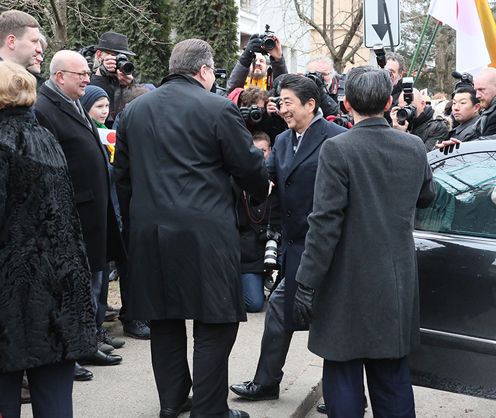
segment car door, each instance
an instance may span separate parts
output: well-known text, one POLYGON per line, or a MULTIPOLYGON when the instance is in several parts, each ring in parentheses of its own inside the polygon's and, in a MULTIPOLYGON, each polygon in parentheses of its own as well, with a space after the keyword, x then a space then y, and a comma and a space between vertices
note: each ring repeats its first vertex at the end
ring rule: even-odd
POLYGON ((459 149, 447 155, 437 151, 430 152, 429 159, 437 186, 437 195, 435 200, 428 208, 417 211, 414 234, 418 265, 421 330, 421 345, 409 356, 414 384, 455 392, 496 399, 496 159, 496 141, 477 141, 472 143, 462 144, 459 149))

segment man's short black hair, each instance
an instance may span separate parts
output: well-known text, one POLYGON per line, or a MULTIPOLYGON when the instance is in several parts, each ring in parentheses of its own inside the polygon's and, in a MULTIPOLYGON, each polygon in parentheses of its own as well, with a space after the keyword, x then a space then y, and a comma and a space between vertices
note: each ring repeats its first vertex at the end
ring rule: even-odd
POLYGON ((454 98, 455 94, 460 93, 469 93, 471 102, 472 102, 472 106, 480 103, 479 99, 477 99, 476 94, 476 90, 472 87, 467 85, 465 86, 461 86, 456 89, 453 93, 452 95, 452 99, 454 98))
POLYGON ((361 115, 368 116, 377 115, 382 113, 391 95, 393 86, 389 72, 383 69, 370 66, 362 66, 351 69, 346 76, 345 89, 345 95, 352 108, 361 115))
POLYGON ((321 95, 320 91, 315 82, 304 76, 295 74, 286 74, 279 84, 278 90, 287 89, 292 91, 298 98, 303 105, 307 103, 310 99, 314 99, 316 104, 315 105, 314 114, 317 114, 321 101, 321 95))

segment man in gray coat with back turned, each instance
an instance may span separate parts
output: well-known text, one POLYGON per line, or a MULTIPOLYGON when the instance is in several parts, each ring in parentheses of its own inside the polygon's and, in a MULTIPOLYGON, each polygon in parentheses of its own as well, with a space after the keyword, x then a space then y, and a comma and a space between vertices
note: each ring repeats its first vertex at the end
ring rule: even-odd
POLYGON ((309 217, 309 231, 306 237, 305 248, 296 277, 299 286, 295 297, 294 314, 296 322, 310 322, 309 350, 324 358, 323 392, 329 418, 363 418, 363 371, 365 367, 374 416, 393 418, 410 418, 415 416, 413 395, 406 357, 419 336, 418 289, 414 240, 412 235, 415 207, 426 207, 434 197, 435 190, 423 143, 418 137, 391 129, 382 115, 391 105, 392 82, 387 71, 370 67, 359 67, 351 70, 347 75, 345 105, 353 115, 356 124, 351 130, 325 142, 321 149, 315 187, 313 211, 309 217))
POLYGON ((246 412, 229 409, 227 403, 228 357, 235 340, 239 323, 246 320, 240 277, 240 238, 236 223, 231 180, 259 201, 266 198, 269 184, 262 153, 255 147, 238 109, 231 101, 209 92, 215 80, 213 52, 209 44, 196 38, 178 42, 172 51, 169 64, 170 73, 161 87, 134 100, 123 113, 117 133, 115 168, 117 189, 129 252, 129 319, 150 320, 152 361, 161 407, 160 418, 174 418, 191 407, 191 418, 249 418, 246 412), (193 381, 188 366, 185 319, 193 319, 193 381), (192 406, 187 398, 192 385, 193 389, 192 406))

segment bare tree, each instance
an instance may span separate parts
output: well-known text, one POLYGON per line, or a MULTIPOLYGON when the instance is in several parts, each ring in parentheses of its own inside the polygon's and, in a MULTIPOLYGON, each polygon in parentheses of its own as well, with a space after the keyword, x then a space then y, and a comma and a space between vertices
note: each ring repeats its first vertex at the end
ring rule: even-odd
MULTIPOLYGON (((308 25, 320 36, 322 43, 321 45, 326 47, 335 63, 335 67, 338 72, 342 72, 345 66, 349 62, 353 62, 356 54, 362 46, 363 40, 363 36, 359 31, 363 17, 363 4, 362 0, 356 0, 351 2, 351 11, 336 11, 333 0, 322 0, 322 10, 313 10, 304 7, 304 2, 301 0, 293 0, 294 6, 300 20, 308 25), (321 16, 321 21, 316 19, 321 16)), ((311 1, 311 7, 318 7, 313 4, 311 1)))

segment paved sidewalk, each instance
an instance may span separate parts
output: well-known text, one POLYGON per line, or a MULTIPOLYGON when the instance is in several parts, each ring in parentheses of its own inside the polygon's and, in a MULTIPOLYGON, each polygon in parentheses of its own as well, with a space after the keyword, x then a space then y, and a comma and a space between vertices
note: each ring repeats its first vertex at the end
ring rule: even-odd
MULTIPOLYGON (((95 374, 91 382, 74 382, 74 418, 159 418, 159 404, 151 366, 149 341, 141 341, 125 337, 127 342, 123 348, 114 352, 123 355, 123 363, 117 366, 105 367, 87 366, 95 374)), ((230 408, 246 410, 252 418, 304 418, 322 394, 314 389, 319 385, 322 370, 321 360, 306 349, 308 332, 295 332, 288 357, 284 378, 281 385, 280 399, 276 401, 249 402, 241 400, 230 392, 229 399, 230 408)), ((230 383, 236 383, 252 379, 255 371, 259 353, 265 313, 248 314, 248 322, 241 324, 236 342, 230 357, 230 383)), ((110 324, 112 334, 122 336, 122 330, 119 322, 110 324)), ((32 418, 30 405, 23 405, 22 418, 32 418)), ((187 418, 190 414, 184 413, 179 418, 187 418)), ((191 322, 188 328, 191 342, 191 322)), ((190 365, 192 350, 190 345, 190 365)))

